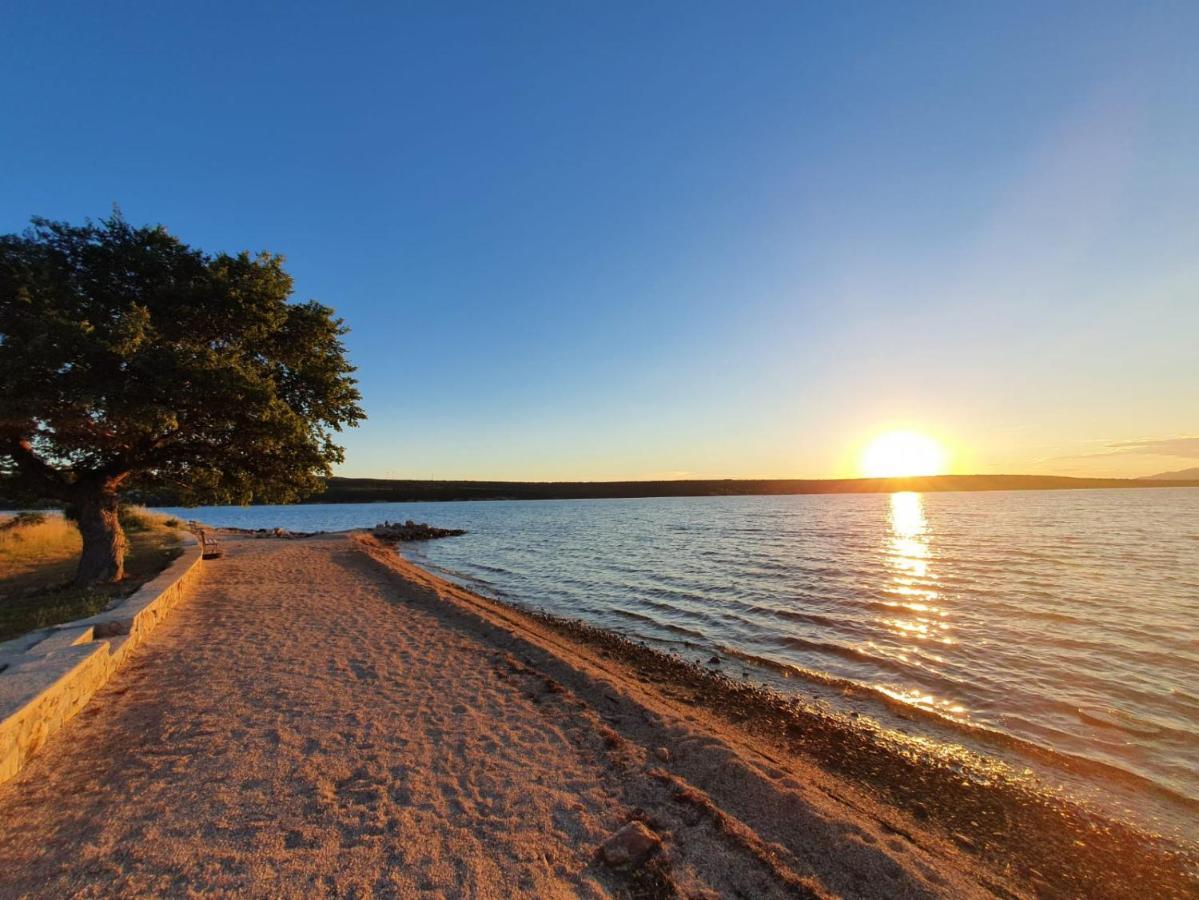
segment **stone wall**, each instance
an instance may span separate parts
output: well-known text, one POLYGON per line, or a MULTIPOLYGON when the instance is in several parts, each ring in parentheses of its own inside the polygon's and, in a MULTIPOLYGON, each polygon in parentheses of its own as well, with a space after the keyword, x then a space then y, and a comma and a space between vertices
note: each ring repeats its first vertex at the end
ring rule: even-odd
POLYGON ((113 608, 94 616, 34 632, 0 644, 0 783, 14 776, 55 731, 82 709, 96 692, 186 593, 199 576, 202 565, 202 550, 199 540, 187 533, 183 534, 183 553, 155 578, 113 608))

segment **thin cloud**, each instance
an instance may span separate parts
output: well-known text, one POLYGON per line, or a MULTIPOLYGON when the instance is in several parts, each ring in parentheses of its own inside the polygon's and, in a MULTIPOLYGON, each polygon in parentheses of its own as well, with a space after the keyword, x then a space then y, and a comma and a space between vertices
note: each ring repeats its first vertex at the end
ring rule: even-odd
POLYGON ((1104 450, 1092 453, 1054 457, 1042 461, 1046 462, 1053 461, 1102 458, 1127 455, 1168 456, 1190 459, 1199 459, 1199 436, 1182 436, 1173 438, 1108 441, 1104 450))
POLYGON ((1139 440, 1116 442, 1109 444, 1112 453, 1121 454, 1132 454, 1174 456, 1199 459, 1199 437, 1177 437, 1179 438, 1139 440))

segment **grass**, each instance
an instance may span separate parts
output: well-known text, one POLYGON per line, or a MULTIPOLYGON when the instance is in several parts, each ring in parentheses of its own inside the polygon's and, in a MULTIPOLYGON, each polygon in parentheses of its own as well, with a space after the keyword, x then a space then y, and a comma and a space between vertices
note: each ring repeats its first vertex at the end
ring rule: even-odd
POLYGON ((74 524, 58 515, 25 514, 0 520, 0 641, 7 640, 29 631, 100 613, 114 600, 128 595, 163 570, 180 552, 176 522, 137 507, 122 509, 121 518, 128 540, 128 550, 125 562, 125 580, 118 584, 82 589, 71 586, 82 545, 80 535, 74 524))

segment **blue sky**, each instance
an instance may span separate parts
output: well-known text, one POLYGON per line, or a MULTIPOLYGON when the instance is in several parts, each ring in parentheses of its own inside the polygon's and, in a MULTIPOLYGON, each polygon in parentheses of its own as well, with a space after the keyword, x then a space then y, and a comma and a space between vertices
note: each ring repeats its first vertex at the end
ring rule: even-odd
POLYGON ((1192 3, 699 4, 37 4, 10 5, 0 26, 0 231, 19 230, 33 214, 79 221, 120 205, 131 222, 159 222, 206 250, 267 249, 285 254, 300 297, 317 297, 346 317, 369 420, 348 436, 345 474, 399 477, 574 478, 852 475, 860 444, 886 427, 919 428, 948 444, 955 470, 1135 474, 1199 465, 1199 297, 1199 5, 1192 3))

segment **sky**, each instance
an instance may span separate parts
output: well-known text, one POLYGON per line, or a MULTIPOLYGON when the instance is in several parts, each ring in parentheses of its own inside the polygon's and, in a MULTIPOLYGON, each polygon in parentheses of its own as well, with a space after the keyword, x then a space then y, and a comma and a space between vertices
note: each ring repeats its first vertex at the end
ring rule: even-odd
POLYGON ((369 420, 345 435, 347 476, 541 480, 694 477, 837 477, 857 475, 860 449, 882 430, 910 428, 944 443, 954 472, 1139 475, 1199 465, 1199 3, 1180 3, 290 3, 44 3, 8 4, 0 23, 0 233, 20 231, 33 214, 72 221, 105 216, 116 202, 132 223, 162 223, 187 242, 210 251, 267 250, 285 255, 299 299, 316 298, 344 316, 369 420))

